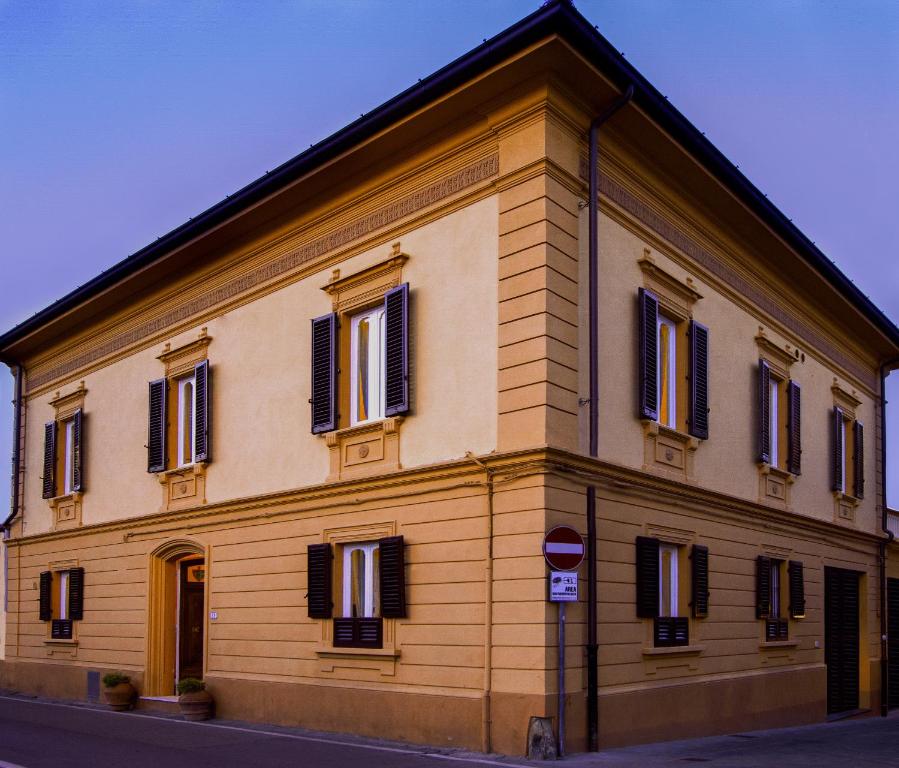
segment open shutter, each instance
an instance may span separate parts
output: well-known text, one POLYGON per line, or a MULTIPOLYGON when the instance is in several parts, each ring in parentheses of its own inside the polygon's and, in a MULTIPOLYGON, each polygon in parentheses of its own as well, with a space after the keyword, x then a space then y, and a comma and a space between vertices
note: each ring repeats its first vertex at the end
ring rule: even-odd
POLYGON ((73 436, 72 459, 72 490, 75 492, 82 492, 84 488, 83 455, 84 437, 84 423, 82 409, 77 409, 73 417, 73 436))
POLYGON ((636 538, 636 605, 638 618, 654 618, 658 616, 659 610, 659 543, 658 539, 640 536, 636 538))
POLYGON ((39 619, 42 621, 50 621, 52 618, 52 605, 51 601, 52 595, 52 572, 48 571, 40 573, 39 610, 39 619))
POLYGON ((843 416, 843 411, 838 407, 834 407, 831 416, 831 453, 832 475, 832 491, 842 491, 843 487, 843 449, 842 440, 844 427, 843 416))
POLYGON ((404 551, 404 540, 402 536, 385 537, 379 540, 379 557, 381 616, 385 618, 406 618, 404 551))
POLYGON ((708 616, 709 604, 709 575, 708 570, 709 562, 708 547, 693 544, 691 552, 691 600, 692 614, 694 618, 704 618, 708 616))
POLYGON ((57 425, 55 421, 45 423, 45 439, 43 463, 43 477, 42 494, 43 498, 53 498, 56 494, 55 490, 56 448, 57 425))
POLYGON ((758 556, 757 561, 756 588, 756 598, 757 618, 766 618, 770 615, 771 597, 771 559, 766 556, 758 556))
POLYGON ((314 434, 337 430, 338 413, 337 408, 337 358, 338 354, 337 343, 337 314, 333 313, 312 320, 311 375, 311 400, 312 422, 311 429, 314 434))
POLYGON ((308 616, 312 618, 330 618, 332 614, 332 553, 330 544, 313 544, 307 546, 308 574, 308 616))
POLYGON ((757 437, 758 447, 757 460, 761 463, 770 463, 771 449, 770 420, 770 368, 767 362, 760 358, 758 368, 758 432, 757 437))
POLYGON ((211 460, 210 429, 210 422, 211 410, 210 403, 211 381, 211 370, 207 359, 195 365, 195 419, 194 458, 195 462, 207 462, 211 460))
POLYGON ((801 388, 796 382, 789 380, 787 387, 788 415, 788 442, 787 471, 795 475, 801 474, 801 388))
POLYGON ((803 566, 802 562, 794 561, 789 561, 788 567, 789 575, 789 609, 790 617, 794 619, 805 618, 805 612, 804 579, 803 566))
POLYGON ((702 439, 708 439, 709 435, 709 331, 707 327, 691 319, 689 326, 690 353, 689 360, 689 435, 702 439))
POLYGON ((149 382, 148 427, 148 472, 155 473, 165 471, 167 464, 166 425, 167 415, 167 382, 164 378, 149 382))
POLYGON ((864 498, 864 428, 861 422, 855 421, 853 425, 853 446, 854 450, 853 457, 854 495, 858 500, 864 498))
POLYGON ((409 293, 408 284, 403 284, 385 293, 385 416, 389 417, 406 413, 410 410, 409 395, 408 315, 408 301, 409 293))
POLYGON ((658 300, 656 296, 641 287, 638 294, 639 314, 639 418, 658 421, 658 383, 657 379, 658 357, 658 339, 657 335, 658 313, 658 300))
POLYGON ((74 568, 69 571, 68 586, 68 596, 69 618, 73 620, 83 620, 83 612, 84 572, 84 568, 74 568))

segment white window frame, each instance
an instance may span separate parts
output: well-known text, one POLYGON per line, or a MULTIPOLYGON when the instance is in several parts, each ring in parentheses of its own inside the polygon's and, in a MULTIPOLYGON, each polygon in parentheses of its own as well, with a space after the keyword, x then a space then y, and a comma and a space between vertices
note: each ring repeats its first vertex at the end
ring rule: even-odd
POLYGON ((371 618, 375 616, 374 581, 374 554, 379 546, 377 542, 361 542, 343 545, 343 618, 371 618), (362 551, 364 563, 363 578, 363 616, 352 617, 352 554, 356 551, 362 551))
POLYGON ((668 422, 661 421, 661 400, 659 404, 659 424, 673 429, 677 429, 677 386, 676 379, 677 361, 676 356, 677 352, 676 333, 677 324, 671 319, 659 313, 657 321, 657 348, 658 352, 657 373, 657 392, 662 396, 662 337, 661 329, 663 325, 669 329, 668 350, 668 422))
POLYGON ((670 617, 679 617, 678 600, 678 558, 679 546, 660 542, 659 549, 659 617, 667 617, 663 610, 665 589, 664 554, 670 554, 668 575, 669 583, 669 598, 670 612, 666 615, 670 617))
POLYGON ((66 570, 57 572, 59 577, 59 597, 58 614, 57 618, 60 620, 68 620, 68 597, 69 571, 66 570))
POLYGON ((770 465, 774 467, 779 466, 779 439, 780 435, 779 422, 779 387, 781 382, 773 376, 769 376, 769 429, 770 451, 770 465))
POLYGON ((196 375, 190 375, 178 379, 178 387, 177 462, 179 467, 192 465, 195 460, 196 408, 196 375), (188 425, 189 435, 184 434, 185 424, 184 413, 186 396, 185 391, 189 384, 191 388, 190 402, 191 410, 191 419, 188 425), (185 455, 185 441, 190 447, 189 457, 185 455))
POLYGON ((63 493, 67 495, 73 492, 74 478, 73 474, 74 468, 74 419, 70 419, 62 422, 64 433, 64 464, 63 493))
POLYGON ((357 314, 351 318, 350 381, 350 424, 354 426, 383 419, 386 382, 385 361, 386 331, 384 319, 385 311, 383 305, 357 314), (359 379, 358 360, 358 327, 360 322, 366 318, 369 322, 370 330, 368 342, 368 419, 357 419, 359 397, 358 384, 359 379))

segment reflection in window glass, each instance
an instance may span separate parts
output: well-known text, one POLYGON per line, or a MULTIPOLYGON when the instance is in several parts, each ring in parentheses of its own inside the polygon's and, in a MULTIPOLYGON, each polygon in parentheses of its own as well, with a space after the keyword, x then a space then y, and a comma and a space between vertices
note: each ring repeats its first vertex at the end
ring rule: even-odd
POLYGON ((182 466, 194 463, 195 406, 195 378, 191 376, 178 380, 178 465, 182 466))
POLYGON ((676 338, 674 322, 660 315, 658 322, 658 369, 657 373, 659 404, 659 423, 672 428, 676 428, 676 382, 675 376, 676 364, 676 338))
POLYGON ((345 545, 343 559, 343 617, 348 618, 370 618, 380 615, 379 580, 379 550, 377 542, 365 542, 345 545))
POLYGON ((369 347, 370 325, 368 317, 360 318, 357 327, 356 341, 357 357, 356 363, 357 375, 357 398, 356 421, 361 422, 369 419, 369 347))
POLYGON ((351 336, 351 383, 350 402, 351 425, 383 418, 384 364, 384 310, 382 306, 372 310, 352 317, 351 336))

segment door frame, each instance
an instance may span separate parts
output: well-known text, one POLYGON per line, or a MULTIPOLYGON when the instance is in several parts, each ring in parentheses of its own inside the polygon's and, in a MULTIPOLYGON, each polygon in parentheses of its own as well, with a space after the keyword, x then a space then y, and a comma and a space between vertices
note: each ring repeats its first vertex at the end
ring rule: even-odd
POLYGON ((146 660, 143 687, 145 696, 174 696, 178 649, 177 644, 178 600, 180 569, 178 562, 188 557, 203 558, 206 566, 206 580, 204 584, 203 657, 203 669, 205 674, 208 660, 208 623, 209 579, 211 559, 211 547, 185 538, 164 543, 150 553, 148 568, 148 588, 146 650, 146 660))

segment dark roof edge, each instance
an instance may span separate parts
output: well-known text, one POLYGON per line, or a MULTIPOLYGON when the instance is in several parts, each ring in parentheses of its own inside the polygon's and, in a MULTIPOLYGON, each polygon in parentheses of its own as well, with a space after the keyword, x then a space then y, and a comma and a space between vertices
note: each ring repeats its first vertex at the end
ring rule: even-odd
POLYGON ((717 178, 826 278, 834 288, 847 297, 892 343, 899 347, 899 328, 812 243, 779 209, 770 202, 739 170, 642 76, 567 0, 550 0, 541 8, 363 116, 103 272, 0 336, 0 351, 172 251, 208 231, 401 118, 441 96, 516 51, 555 31, 573 44, 622 90, 631 82, 635 87, 634 101, 717 178))

